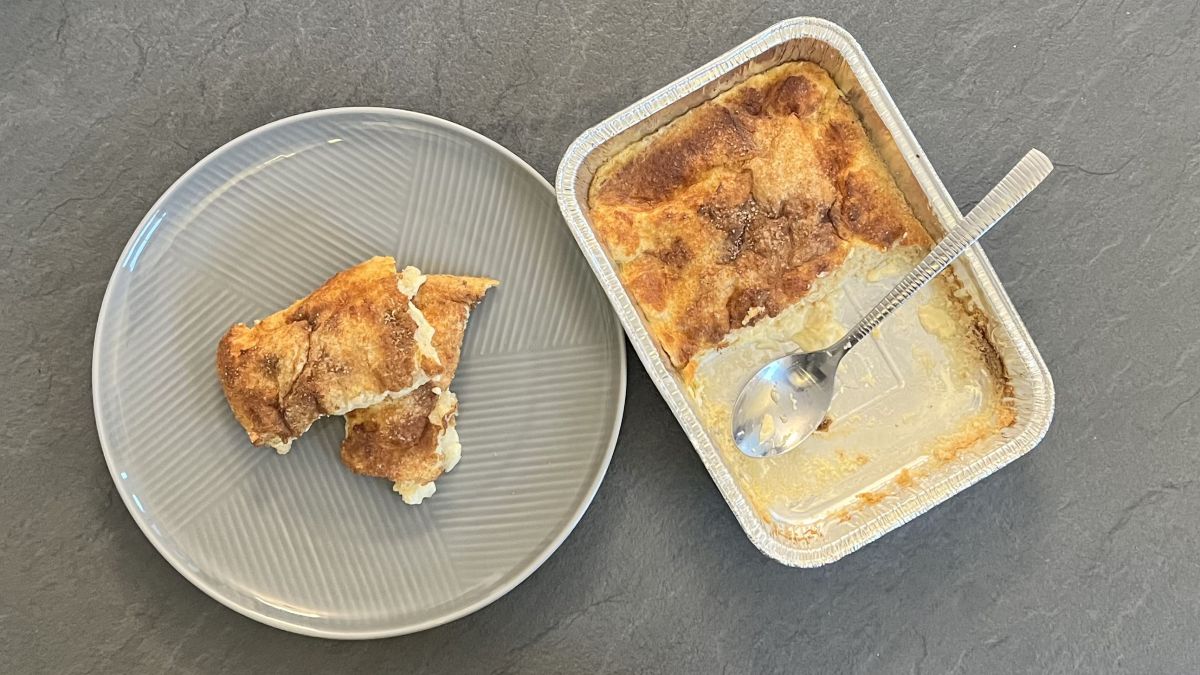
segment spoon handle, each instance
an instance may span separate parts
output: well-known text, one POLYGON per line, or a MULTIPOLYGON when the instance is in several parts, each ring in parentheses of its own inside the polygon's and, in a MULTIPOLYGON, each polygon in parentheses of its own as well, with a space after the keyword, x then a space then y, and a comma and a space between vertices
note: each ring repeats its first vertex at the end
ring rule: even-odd
POLYGON ((1039 184, 1054 169, 1051 161, 1037 149, 1031 149, 989 193, 954 227, 950 228, 942 239, 921 262, 900 281, 835 347, 847 351, 868 335, 892 312, 933 278, 944 270, 1039 184))

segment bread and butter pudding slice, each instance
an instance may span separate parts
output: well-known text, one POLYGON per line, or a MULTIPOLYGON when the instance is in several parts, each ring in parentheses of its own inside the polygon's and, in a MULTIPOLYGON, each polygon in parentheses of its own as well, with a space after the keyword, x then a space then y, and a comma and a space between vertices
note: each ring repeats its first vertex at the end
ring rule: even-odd
POLYGON ((357 474, 389 479, 407 504, 418 504, 435 492, 435 480, 458 463, 461 451, 456 430, 457 398, 449 388, 458 366, 461 348, 470 311, 498 281, 485 278, 444 275, 431 275, 418 280, 414 303, 433 328, 433 342, 437 362, 428 365, 429 381, 407 395, 346 414, 346 436, 341 449, 342 462, 357 474))
POLYGON ((731 333, 777 314, 807 296, 815 281, 840 266, 856 243, 884 250, 900 244, 926 244, 929 239, 872 147, 857 116, 826 71, 811 62, 787 63, 755 76, 690 111, 653 134, 629 146, 598 170, 588 193, 593 226, 618 267, 620 278, 642 311, 649 329, 680 373, 690 380, 695 355, 722 345, 731 333))
POLYGON ((431 379, 426 369, 435 366, 438 356, 433 344, 433 329, 412 301, 421 272, 411 267, 399 272, 392 257, 376 257, 336 274, 308 296, 250 326, 236 323, 219 342, 217 357, 218 374, 231 409, 254 445, 274 447, 281 454, 320 417, 342 414, 415 391, 431 379))

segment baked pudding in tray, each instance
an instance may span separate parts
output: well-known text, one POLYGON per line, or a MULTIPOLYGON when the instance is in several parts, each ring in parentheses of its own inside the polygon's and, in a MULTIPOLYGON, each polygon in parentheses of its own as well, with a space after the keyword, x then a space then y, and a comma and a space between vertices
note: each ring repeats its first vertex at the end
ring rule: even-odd
POLYGON ((950 271, 935 280, 845 359, 827 425, 792 453, 765 459, 747 458, 735 449, 730 431, 730 409, 742 384, 764 363, 789 351, 821 349, 836 340, 928 251, 932 241, 892 178, 857 115, 828 73, 815 63, 799 61, 782 64, 747 79, 620 151, 597 170, 587 195, 591 223, 649 331, 677 372, 706 430, 754 509, 789 540, 832 535, 856 510, 920 481, 936 464, 955 461, 979 441, 1012 424, 1015 418, 1005 365, 987 336, 987 320, 950 271))

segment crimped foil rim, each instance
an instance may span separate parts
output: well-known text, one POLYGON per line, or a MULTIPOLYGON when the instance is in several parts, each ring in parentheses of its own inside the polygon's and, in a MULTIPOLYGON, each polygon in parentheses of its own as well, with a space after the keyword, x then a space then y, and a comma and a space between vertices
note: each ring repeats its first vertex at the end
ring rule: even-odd
POLYGON ((813 17, 799 17, 781 21, 717 58, 638 101, 584 132, 569 146, 558 168, 555 191, 564 217, 620 319, 633 346, 750 540, 765 554, 788 566, 815 567, 833 562, 882 536, 963 490, 1035 447, 1049 429, 1054 409, 1053 381, 1034 343, 981 248, 976 245, 959 260, 977 277, 994 323, 1005 333, 1025 372, 1032 402, 1018 434, 971 462, 955 468, 899 499, 888 509, 866 519, 854 529, 810 547, 778 537, 750 505, 710 440, 641 320, 606 253, 592 232, 575 189, 580 167, 592 151, 621 132, 769 50, 793 40, 812 39, 827 45, 842 55, 905 159, 940 222, 954 222, 962 216, 861 48, 849 33, 833 22, 813 17))

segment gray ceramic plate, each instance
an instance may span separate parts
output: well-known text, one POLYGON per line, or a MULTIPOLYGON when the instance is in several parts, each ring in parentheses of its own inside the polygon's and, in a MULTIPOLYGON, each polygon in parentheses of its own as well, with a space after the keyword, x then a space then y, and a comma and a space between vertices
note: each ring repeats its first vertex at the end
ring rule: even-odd
POLYGON ((99 317, 93 359, 93 393, 98 432, 114 481, 133 517, 161 554, 194 584, 232 609, 274 626, 311 635, 344 638, 380 637, 422 630, 470 613, 501 596, 531 574, 563 541, 594 496, 611 456, 624 401, 625 365, 620 329, 560 215, 550 184, 519 159, 479 134, 435 118, 391 109, 357 108, 313 112, 272 123, 228 143, 191 169, 160 198, 133 234, 112 276, 99 317), (456 384, 463 458, 455 470, 439 479, 437 494, 416 508, 403 504, 387 481, 354 476, 337 459, 343 420, 320 420, 285 457, 251 445, 226 406, 214 369, 215 345, 230 324, 262 317, 310 291, 338 270, 381 253, 429 272, 487 275, 502 280, 471 318, 456 384))

